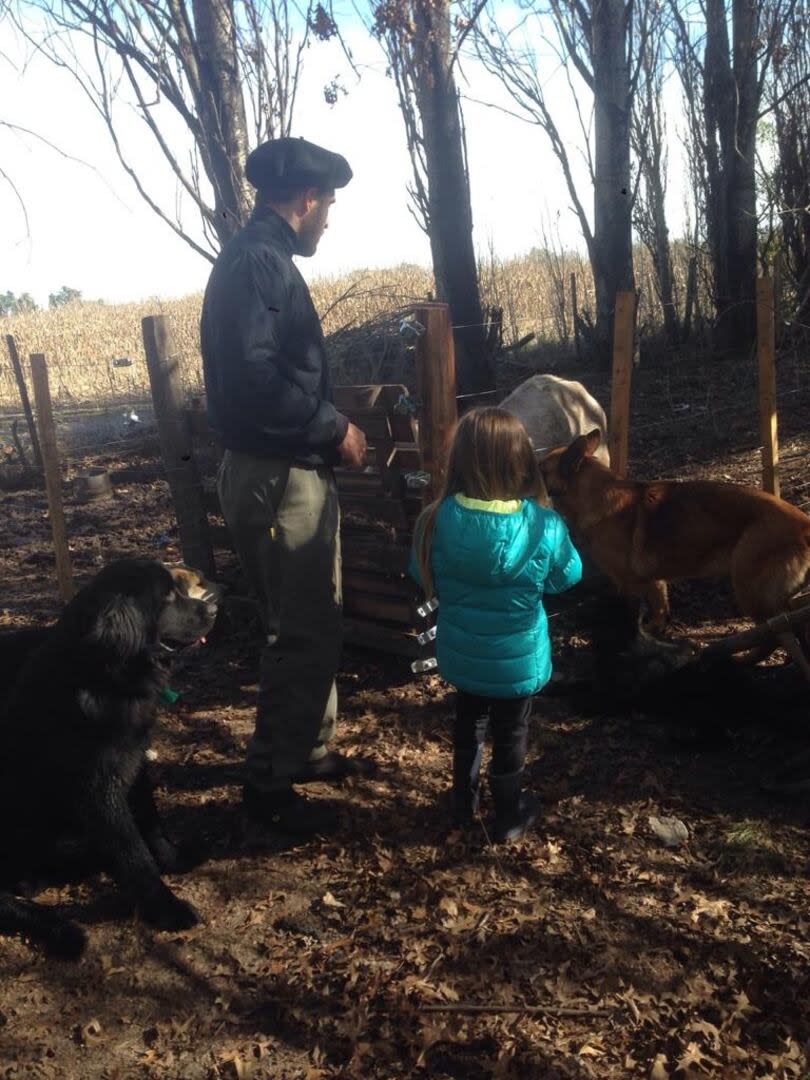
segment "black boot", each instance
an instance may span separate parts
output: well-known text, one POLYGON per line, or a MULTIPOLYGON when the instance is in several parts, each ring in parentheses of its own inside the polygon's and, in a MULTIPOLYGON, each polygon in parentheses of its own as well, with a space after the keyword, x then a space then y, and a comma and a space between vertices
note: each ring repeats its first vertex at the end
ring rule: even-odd
POLYGON ((339 782, 349 777, 366 778, 373 777, 377 770, 376 763, 368 757, 354 756, 347 756, 335 751, 330 751, 320 758, 304 766, 300 773, 290 776, 291 783, 298 784, 321 781, 330 782, 339 782))
POLYGON ((520 838, 535 822, 539 807, 537 799, 532 795, 522 791, 523 769, 510 774, 498 775, 490 774, 489 783, 495 805, 495 822, 493 836, 495 843, 520 838))
POLYGON ((452 797, 454 822, 457 827, 463 829, 471 827, 475 822, 478 816, 480 800, 480 766, 484 743, 479 743, 475 749, 454 747, 453 770, 453 786, 452 797))

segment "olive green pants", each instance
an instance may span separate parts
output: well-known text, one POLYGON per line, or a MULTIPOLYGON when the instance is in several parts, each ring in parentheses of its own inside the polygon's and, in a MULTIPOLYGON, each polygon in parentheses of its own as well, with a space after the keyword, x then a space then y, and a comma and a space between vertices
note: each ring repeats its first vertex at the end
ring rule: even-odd
POLYGON ((218 490, 224 518, 233 537, 240 563, 260 608, 267 639, 261 658, 255 731, 248 745, 247 782, 260 789, 270 790, 288 787, 292 775, 323 755, 334 732, 337 704, 335 680, 342 644, 341 580, 338 494, 331 468, 303 468, 280 459, 262 459, 227 450, 218 473, 218 490))

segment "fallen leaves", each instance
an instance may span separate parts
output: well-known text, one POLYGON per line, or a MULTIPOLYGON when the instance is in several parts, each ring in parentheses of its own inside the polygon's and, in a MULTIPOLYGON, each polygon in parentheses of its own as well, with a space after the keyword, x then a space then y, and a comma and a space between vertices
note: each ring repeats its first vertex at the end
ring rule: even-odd
POLYGON ((684 822, 674 817, 663 817, 651 816, 647 819, 651 829, 655 835, 666 847, 677 848, 688 842, 689 832, 684 822))
MULTIPOLYGON (((170 828, 198 839, 206 858, 188 879, 206 924, 169 959, 167 942, 123 919, 91 921, 89 954, 75 973, 59 971, 3 939, 0 1010, 3 1050, 0 1077, 143 1076, 148 1080, 369 1080, 554 1076, 554 1080, 749 1080, 807 1080, 810 1025, 805 1004, 810 953, 805 868, 810 852, 805 825, 764 804, 756 788, 760 765, 756 744, 688 758, 622 718, 574 716, 566 702, 541 697, 543 762, 535 777, 545 810, 538 830, 516 847, 490 847, 482 830, 449 838, 445 826, 452 702, 440 680, 416 684, 392 669, 350 656, 342 681, 341 741, 360 752, 371 741, 391 773, 374 784, 352 784, 330 796, 344 799, 346 823, 336 837, 281 852, 258 830, 243 830, 235 782, 207 786, 206 769, 238 768, 253 722, 255 642, 237 637, 183 688, 189 714, 164 718, 157 765, 170 828), (508 1013, 425 1011, 473 1004, 508 1013), (660 823, 668 823, 678 845, 667 848, 660 823)), ((54 891, 46 900, 82 908, 100 891, 94 884, 54 891)))
POLYGON ((322 903, 326 906, 332 908, 345 908, 345 904, 335 898, 332 893, 327 891, 322 898, 322 903))

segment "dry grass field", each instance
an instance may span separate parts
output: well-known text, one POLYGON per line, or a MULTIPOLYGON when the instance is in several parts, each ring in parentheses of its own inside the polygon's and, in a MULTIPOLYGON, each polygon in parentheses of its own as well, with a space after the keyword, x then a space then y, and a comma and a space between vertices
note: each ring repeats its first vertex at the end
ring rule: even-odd
MULTIPOLYGON (((40 351, 48 358, 52 393, 58 404, 69 405, 135 401, 149 394, 148 380, 141 336, 141 318, 152 313, 169 315, 185 384, 190 394, 201 388, 198 330, 201 294, 195 294, 178 299, 153 299, 118 305, 87 301, 2 319, 4 333, 14 334, 21 357, 40 351), (124 357, 132 361, 131 366, 115 366, 113 361, 124 357)), ((580 309, 587 310, 592 306, 592 283, 587 262, 578 256, 552 251, 539 251, 503 262, 492 253, 480 266, 484 304, 503 309, 504 341, 508 344, 534 332, 540 342, 568 342, 572 333, 570 278, 575 275, 580 309)), ((311 289, 328 335, 363 325, 428 297, 434 287, 431 273, 421 267, 405 265, 381 270, 359 270, 343 277, 320 279, 311 289)), ((16 386, 6 352, 0 349, 0 408, 14 410, 20 406, 16 386)), ((638 276, 641 293, 641 322, 657 319, 650 267, 640 258, 638 276)), ((336 357, 336 382, 361 381, 370 373, 365 369, 354 370, 336 357)))

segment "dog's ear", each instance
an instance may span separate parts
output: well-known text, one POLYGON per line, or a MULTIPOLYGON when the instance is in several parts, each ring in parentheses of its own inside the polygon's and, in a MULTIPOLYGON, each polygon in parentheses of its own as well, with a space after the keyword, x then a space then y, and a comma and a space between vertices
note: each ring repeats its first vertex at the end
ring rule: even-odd
POLYGON ((183 596, 191 596, 193 588, 197 586, 199 582, 198 576, 184 565, 176 566, 164 565, 171 575, 175 586, 183 596))
POLYGON ((559 469, 561 474, 566 477, 570 477, 578 471, 585 457, 593 456, 599 444, 600 434, 597 428, 587 434, 577 436, 559 458, 559 469))
POLYGON ((583 436, 585 440, 585 456, 593 456, 600 445, 601 441, 601 433, 599 429, 595 428, 583 436))
POLYGON ((109 596, 99 605, 87 636, 123 659, 135 656, 150 644, 150 632, 149 621, 134 597, 114 594, 109 596))

